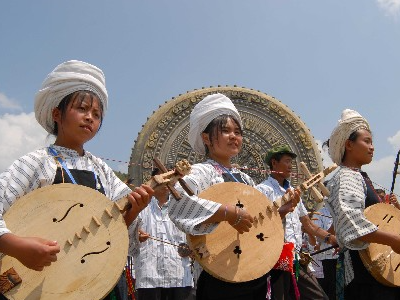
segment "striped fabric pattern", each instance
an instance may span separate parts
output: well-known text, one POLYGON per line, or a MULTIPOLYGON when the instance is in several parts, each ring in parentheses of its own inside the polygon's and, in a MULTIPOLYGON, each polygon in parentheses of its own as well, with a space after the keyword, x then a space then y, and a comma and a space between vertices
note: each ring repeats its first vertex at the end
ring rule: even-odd
MULTIPOLYGON (((29 153, 16 160, 7 170, 0 175, 0 235, 10 232, 3 219, 3 215, 17 199, 36 189, 53 184, 56 172, 57 166, 55 159, 48 151, 47 147, 29 153)), ((119 179, 107 164, 87 151, 82 157, 75 151, 70 149, 54 145, 50 146, 55 149, 65 162, 67 168, 72 169, 94 171, 99 177, 105 191, 105 195, 113 202, 125 196, 131 192, 130 188, 119 179)), ((129 228, 130 236, 130 249, 132 250, 136 245, 136 235, 137 225, 135 220, 129 228)))
MULTIPOLYGON (((171 219, 181 231, 195 235, 200 235, 212 232, 218 225, 218 223, 206 224, 199 224, 211 217, 219 208, 221 204, 205 199, 199 198, 198 195, 203 191, 215 184, 225 182, 222 174, 226 172, 226 171, 218 167, 218 163, 211 160, 208 160, 202 163, 193 165, 190 174, 183 178, 187 185, 191 188, 195 195, 189 197, 178 183, 175 187, 183 198, 177 202, 172 196, 169 208, 169 214, 171 219)), ((232 167, 231 173, 235 174, 239 173, 243 180, 253 187, 254 185, 253 180, 246 174, 232 167)))
MULTIPOLYGON (((136 288, 154 288, 158 287, 167 288, 193 286, 193 278, 191 272, 190 259, 187 257, 183 258, 178 255, 178 247, 152 239, 149 239, 139 245, 138 250, 134 254, 134 260, 136 280, 136 288)), ((140 224, 140 228, 151 236, 168 242, 177 245, 181 243, 186 243, 186 234, 179 230, 170 219, 168 215, 168 208, 169 202, 165 204, 160 208, 157 200, 154 196, 149 205, 139 214, 140 224)))
MULTIPOLYGON (((326 203, 331 213, 338 243, 341 249, 361 250, 368 247, 370 244, 356 239, 360 237, 373 232, 378 228, 364 217, 365 202, 367 187, 361 174, 355 170, 341 166, 329 182, 327 186, 331 194, 326 201, 326 203)), ((349 253, 347 250, 344 254, 345 278, 346 285, 350 283, 354 278, 354 273, 349 253)))

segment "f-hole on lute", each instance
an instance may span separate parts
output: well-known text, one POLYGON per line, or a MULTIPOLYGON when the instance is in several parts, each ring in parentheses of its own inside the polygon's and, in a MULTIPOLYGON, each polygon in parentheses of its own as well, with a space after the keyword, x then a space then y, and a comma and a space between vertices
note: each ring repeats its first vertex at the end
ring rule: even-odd
MULTIPOLYGON (((188 241, 196 259, 207 272, 213 276, 224 281, 233 283, 249 281, 261 277, 273 268, 281 254, 284 242, 284 232, 281 219, 278 210, 280 203, 288 201, 286 193, 283 199, 274 203, 256 188, 242 183, 233 182, 217 183, 202 192, 197 196, 226 205, 235 205, 244 209, 252 216, 254 221, 250 231, 240 235, 233 227, 226 222, 221 222, 212 233, 205 235, 188 235, 188 241)), ((325 176, 335 169, 336 164, 317 174, 310 176, 299 188, 304 191, 316 185, 320 185, 325 176)), ((326 190, 321 192, 325 194, 326 190)))
MULTIPOLYGON (((129 201, 126 197, 114 202, 96 190, 80 185, 64 183, 39 188, 18 199, 4 215, 7 226, 15 234, 19 236, 35 236, 50 240, 57 240, 62 250, 57 255, 58 260, 40 272, 29 269, 11 256, 4 256, 0 262, 0 287, 3 293, 8 299, 23 300, 49 299, 68 300, 82 299, 89 300, 96 300, 103 299, 112 289, 119 279, 126 263, 129 240, 127 227, 122 214, 128 206, 129 201)), ((146 184, 155 189, 160 186, 167 185, 172 189, 175 183, 190 171, 190 165, 186 160, 177 162, 175 169, 153 177, 146 184)))

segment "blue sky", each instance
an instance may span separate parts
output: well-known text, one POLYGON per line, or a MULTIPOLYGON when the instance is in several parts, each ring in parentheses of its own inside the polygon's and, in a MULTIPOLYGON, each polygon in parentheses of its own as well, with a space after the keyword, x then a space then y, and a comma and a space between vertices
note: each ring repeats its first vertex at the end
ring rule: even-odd
MULTIPOLYGON (((106 75, 107 87, 110 97, 110 106, 100 133, 87 145, 87 149, 98 156, 119 161, 128 161, 137 135, 147 118, 164 102, 187 91, 204 87, 222 85, 236 85, 259 90, 277 98, 292 109, 305 123, 318 141, 327 140, 343 109, 350 108, 357 110, 369 121, 374 134, 375 150, 374 162, 365 168, 373 181, 390 189, 394 161, 400 146, 399 102, 400 98, 400 0, 306 1, 276 0, 245 1, 241 0, 163 1, 75 1, 1 1, 0 9, 0 171, 4 171, 16 158, 49 142, 43 129, 35 124, 33 113, 33 98, 45 77, 57 64, 70 59, 84 60, 102 68, 106 75)), ((107 161, 115 169, 126 172, 127 164, 107 161)), ((400 191, 400 177, 395 191, 400 191)), ((326 166, 329 161, 323 152, 326 166)))

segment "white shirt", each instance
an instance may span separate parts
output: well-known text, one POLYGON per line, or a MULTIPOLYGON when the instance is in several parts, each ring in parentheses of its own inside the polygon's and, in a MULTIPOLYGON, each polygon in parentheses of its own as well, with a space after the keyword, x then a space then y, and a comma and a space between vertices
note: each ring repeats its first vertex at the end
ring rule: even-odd
MULTIPOLYGON (((307 215, 307 211, 301 200, 296 207, 293 212, 287 214, 284 221, 285 241, 288 242, 293 242, 295 245, 295 250, 299 251, 302 245, 302 236, 301 223, 300 218, 307 215)), ((278 181, 271 176, 269 176, 266 180, 256 186, 256 188, 266 195, 270 200, 274 201, 282 197, 285 193, 286 189, 280 185, 278 181)), ((289 181, 285 180, 287 188, 291 188, 289 181)))
MULTIPOLYGON (((178 253, 178 247, 149 238, 144 242, 139 244, 138 250, 134 254, 134 261, 136 280, 136 288, 153 288, 160 287, 165 288, 193 286, 193 277, 191 273, 190 261, 189 257, 182 258, 178 253)), ((149 205, 139 214, 140 222, 140 228, 152 237, 177 245, 181 243, 187 243, 186 238, 186 234, 179 230, 170 219, 168 215, 168 209, 169 201, 160 208, 157 198, 153 197, 149 205)))
MULTIPOLYGON (((10 232, 3 219, 3 215, 17 199, 36 189, 53 184, 56 175, 57 165, 54 156, 48 152, 48 146, 29 153, 16 160, 6 171, 0 174, 0 235, 10 232)), ((68 169, 86 170, 93 171, 98 175, 105 192, 106 197, 112 201, 116 201, 130 193, 131 191, 128 186, 121 181, 107 164, 87 151, 81 156, 74 150, 54 145, 51 145, 62 157, 68 169)), ((137 223, 135 220, 129 228, 130 238, 130 252, 136 246, 136 227, 137 223)))

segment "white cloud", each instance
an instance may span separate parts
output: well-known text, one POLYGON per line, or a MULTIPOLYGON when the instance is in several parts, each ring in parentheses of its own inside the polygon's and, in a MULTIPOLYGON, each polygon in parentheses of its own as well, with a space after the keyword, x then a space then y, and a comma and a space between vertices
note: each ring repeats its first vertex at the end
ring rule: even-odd
POLYGON ((0 116, 0 172, 5 171, 12 163, 16 159, 29 152, 46 145, 47 132, 37 123, 33 112, 28 114, 24 113, 18 114, 6 114, 0 116))
POLYGON ((15 100, 10 99, 5 95, 2 93, 0 93, 0 107, 3 108, 14 110, 22 110, 21 106, 14 101, 15 100))
POLYGON ((393 136, 388 138, 388 142, 392 145, 395 150, 400 149, 400 130, 393 136))
POLYGON ((400 9, 400 0, 377 0, 377 2, 379 6, 385 13, 385 15, 390 16, 396 17, 399 15, 400 9))

